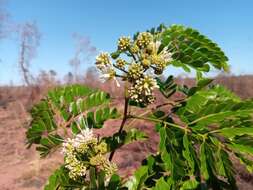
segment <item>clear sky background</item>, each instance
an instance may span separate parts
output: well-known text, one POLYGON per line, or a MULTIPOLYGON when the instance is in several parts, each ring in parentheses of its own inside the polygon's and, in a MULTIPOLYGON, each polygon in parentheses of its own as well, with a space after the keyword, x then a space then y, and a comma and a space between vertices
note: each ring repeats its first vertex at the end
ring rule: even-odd
MULTIPOLYGON (((233 74, 253 74, 253 0, 152 0, 126 0, 124 1, 116 0, 17 0, 10 0, 6 7, 11 17, 11 19, 18 23, 29 21, 36 21, 39 28, 42 34, 41 44, 38 50, 38 54, 32 63, 33 64, 32 71, 35 73, 42 69, 46 70, 53 69, 61 76, 67 73, 70 69, 68 62, 74 55, 74 41, 72 37, 73 32, 89 37, 92 44, 100 51, 112 51, 116 46, 117 39, 122 35, 131 35, 137 31, 145 30, 164 22, 166 25, 175 24, 181 24, 195 28, 219 44, 229 58, 233 74)), ((18 43, 14 38, 0 41, 0 84, 7 84, 11 81, 18 84, 21 80, 18 73, 17 63, 18 59, 18 43)), ((181 70, 168 70, 176 75, 184 72, 181 70)), ((87 64, 82 67, 83 70, 92 64, 87 64)))

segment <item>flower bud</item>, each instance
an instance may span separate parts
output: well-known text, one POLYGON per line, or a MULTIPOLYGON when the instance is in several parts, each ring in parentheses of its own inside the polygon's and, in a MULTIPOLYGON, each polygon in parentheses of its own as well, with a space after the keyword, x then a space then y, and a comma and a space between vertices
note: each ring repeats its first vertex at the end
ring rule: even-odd
POLYGON ((116 60, 116 66, 119 68, 123 69, 124 67, 127 63, 124 59, 120 58, 116 60))
POLYGON ((107 152, 107 144, 104 142, 102 142, 96 146, 95 147, 95 151, 98 153, 99 152, 103 154, 107 152))
POLYGON ((144 71, 143 67, 139 64, 135 63, 134 63, 130 65, 128 72, 129 77, 136 80, 137 79, 141 77, 144 71))
POLYGON ((139 34, 137 38, 137 42, 136 40, 137 45, 141 48, 147 47, 149 45, 153 39, 153 37, 151 33, 147 32, 143 32, 139 34))
POLYGON ((96 64, 97 68, 101 70, 105 68, 107 66, 111 64, 110 59, 110 57, 108 53, 100 53, 96 58, 96 64))
POLYGON ((143 59, 142 62, 141 62, 144 68, 149 68, 151 64, 150 60, 146 59, 143 59))
POLYGON ((130 48, 130 52, 134 54, 137 54, 139 52, 139 48, 135 42, 130 48))
POLYGON ((125 51, 129 48, 131 44, 131 40, 130 37, 121 37, 118 41, 118 49, 121 51, 125 51))
POLYGON ((156 68, 154 71, 155 74, 157 75, 161 75, 163 73, 163 69, 159 68, 156 68))

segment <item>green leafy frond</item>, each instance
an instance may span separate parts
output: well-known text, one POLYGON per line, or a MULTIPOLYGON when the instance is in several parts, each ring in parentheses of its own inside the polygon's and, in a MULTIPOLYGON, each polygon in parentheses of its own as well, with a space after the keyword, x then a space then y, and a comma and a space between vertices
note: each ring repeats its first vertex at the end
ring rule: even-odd
POLYGON ((87 125, 91 128, 101 128, 106 120, 116 118, 120 115, 115 108, 111 108, 109 104, 110 102, 110 98, 109 94, 98 90, 92 89, 88 87, 79 85, 72 85, 69 86, 58 88, 49 92, 47 97, 32 108, 31 112, 32 120, 29 128, 26 134, 27 136, 27 142, 30 146, 33 144, 38 144, 37 149, 43 157, 47 155, 64 141, 64 137, 68 136, 69 130, 67 129, 71 127, 72 133, 76 134, 87 125))
POLYGON ((203 88, 211 81, 203 82, 203 86, 196 84, 200 87, 193 93, 189 93, 185 100, 179 104, 179 108, 172 112, 178 116, 177 124, 170 115, 166 115, 163 111, 158 110, 152 114, 152 117, 147 119, 148 121, 161 122, 156 124, 160 134, 159 155, 149 157, 143 162, 143 166, 148 167, 142 175, 146 176, 144 182, 138 184, 146 188, 151 187, 157 188, 161 186, 165 186, 169 189, 196 189, 200 188, 227 189, 237 189, 235 177, 235 171, 231 157, 238 158, 245 167, 250 171, 252 171, 253 162, 248 157, 253 155, 253 117, 253 100, 242 100, 222 86, 214 86, 207 88, 203 88), (180 123, 178 119, 181 119, 180 123))
MULTIPOLYGON (((212 169, 215 174, 224 176, 228 178, 228 182, 233 186, 235 186, 235 181, 234 177, 233 166, 229 158, 228 153, 232 153, 241 160, 247 160, 247 155, 253 155, 253 152, 251 147, 253 138, 253 100, 242 100, 223 87, 219 86, 215 86, 211 88, 199 91, 188 99, 187 103, 176 112, 182 120, 191 130, 194 135, 199 141, 204 140, 199 149, 203 150, 201 166, 205 166, 203 160, 208 154, 210 158, 216 158, 207 163, 213 163, 212 169), (216 152, 216 155, 213 155, 212 152, 216 152), (208 149, 210 153, 206 152, 208 149)), ((204 176, 206 171, 210 172, 212 170, 208 169, 203 171, 204 176)), ((245 167, 250 168, 250 165, 245 167)))
POLYGON ((172 25, 166 29, 163 33, 163 45, 168 47, 169 51, 173 53, 174 62, 172 64, 177 67, 182 67, 186 72, 190 72, 190 68, 200 71, 208 72, 210 69, 210 65, 217 69, 221 70, 222 69, 226 71, 228 68, 227 62, 228 60, 224 53, 217 44, 213 42, 205 36, 199 33, 197 30, 179 25, 172 25))
POLYGON ((242 101, 232 93, 223 87, 219 86, 215 86, 210 89, 206 89, 199 91, 188 99, 187 104, 176 111, 176 112, 185 123, 190 126, 194 129, 204 130, 211 125, 220 125, 222 128, 233 123, 233 125, 239 125, 239 123, 242 128, 242 122, 245 123, 245 118, 250 117, 253 111, 253 101, 242 101))

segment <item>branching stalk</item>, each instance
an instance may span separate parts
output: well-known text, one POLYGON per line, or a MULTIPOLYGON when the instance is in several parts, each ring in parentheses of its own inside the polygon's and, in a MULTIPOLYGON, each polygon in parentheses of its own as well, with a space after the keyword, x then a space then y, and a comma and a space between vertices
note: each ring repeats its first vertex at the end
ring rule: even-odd
MULTIPOLYGON (((118 133, 121 134, 125 124, 128 118, 128 106, 129 98, 125 97, 125 101, 124 110, 123 118, 119 129, 118 133)), ((110 162, 112 160, 115 153, 115 150, 113 150, 110 154, 109 158, 110 162)))
POLYGON ((176 124, 167 122, 159 119, 153 118, 148 118, 136 116, 131 115, 131 116, 128 117, 142 120, 157 122, 162 123, 168 126, 181 129, 185 131, 187 131, 191 132, 190 129, 176 124))

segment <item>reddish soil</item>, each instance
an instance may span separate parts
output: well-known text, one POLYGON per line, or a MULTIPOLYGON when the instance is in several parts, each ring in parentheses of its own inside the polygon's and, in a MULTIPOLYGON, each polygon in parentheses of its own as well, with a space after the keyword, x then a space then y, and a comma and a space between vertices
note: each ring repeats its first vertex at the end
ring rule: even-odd
POLYGON ((22 105, 17 102, 11 102, 6 108, 0 107, 0 164, 0 184, 1 190, 24 190, 22 189, 31 190, 42 189, 42 187, 45 183, 47 178, 52 170, 54 170, 60 161, 61 157, 57 155, 47 159, 41 159, 37 153, 34 148, 26 149, 25 140, 25 133, 26 129, 24 127, 25 122, 28 116, 22 109, 23 109, 22 105))

